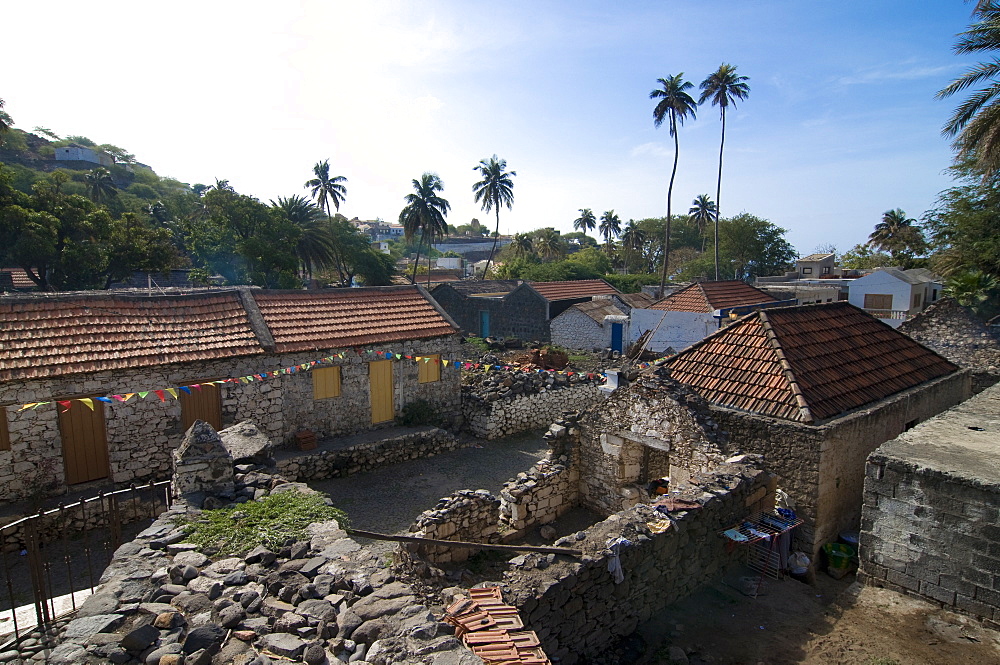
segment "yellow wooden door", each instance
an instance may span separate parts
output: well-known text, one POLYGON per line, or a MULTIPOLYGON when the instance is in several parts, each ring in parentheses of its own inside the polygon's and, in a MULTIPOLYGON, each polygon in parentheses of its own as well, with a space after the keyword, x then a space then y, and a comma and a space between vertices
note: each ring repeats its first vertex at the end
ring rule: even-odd
POLYGON ((60 408, 59 420, 66 480, 67 484, 76 484, 106 478, 109 474, 109 460, 106 435, 103 403, 95 399, 92 403, 95 408, 91 409, 81 402, 73 399, 71 407, 67 410, 60 408))
POLYGON ((201 420, 209 424, 218 431, 222 428, 222 416, 220 390, 215 384, 203 384, 200 389, 190 386, 191 393, 180 390, 178 394, 181 405, 182 421, 183 429, 185 433, 196 420, 201 420))
POLYGON ((370 397, 371 401, 372 419, 373 424, 389 421, 394 418, 393 390, 393 361, 389 360, 369 362, 370 397))

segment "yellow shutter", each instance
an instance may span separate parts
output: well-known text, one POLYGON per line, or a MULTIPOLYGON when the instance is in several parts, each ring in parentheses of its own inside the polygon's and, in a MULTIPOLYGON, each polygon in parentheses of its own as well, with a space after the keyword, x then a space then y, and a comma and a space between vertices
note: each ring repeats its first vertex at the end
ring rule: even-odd
POLYGON ((341 367, 328 367, 312 370, 314 400, 337 397, 341 395, 341 367))
POLYGON ((393 394, 393 365, 391 360, 369 362, 370 397, 371 401, 372 419, 373 424, 389 421, 394 418, 393 394))
POLYGON ((191 393, 189 394, 182 390, 178 390, 178 397, 181 404, 183 430, 186 432, 196 420, 201 420, 209 424, 217 430, 222 429, 222 415, 220 389, 214 384, 202 384, 201 389, 190 387, 191 393))
POLYGON ((83 403, 74 398, 68 411, 59 406, 59 422, 63 453, 66 481, 69 485, 105 478, 109 475, 109 462, 106 437, 103 402, 92 400, 93 410, 83 403))
POLYGON ((441 373, 440 354, 428 356, 421 356, 419 363, 418 383, 427 383, 440 381, 441 373), (430 358, 430 360, 424 360, 424 358, 430 358))

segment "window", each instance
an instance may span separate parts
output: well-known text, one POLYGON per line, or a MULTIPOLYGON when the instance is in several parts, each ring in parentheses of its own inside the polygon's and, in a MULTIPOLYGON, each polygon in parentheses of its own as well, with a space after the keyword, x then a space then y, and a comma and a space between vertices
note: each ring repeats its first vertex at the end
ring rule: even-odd
POLYGON ((829 266, 824 266, 823 269, 823 274, 830 274, 831 272, 831 267, 829 266))
POLYGON ((10 450, 10 436, 8 427, 6 407, 4 406, 0 406, 0 451, 6 451, 10 450))
POLYGON ((913 295, 912 308, 919 308, 922 303, 922 293, 917 293, 913 295))
POLYGON ((430 356, 421 356, 422 360, 419 363, 419 368, 418 383, 424 383, 436 382, 440 381, 441 375, 440 355, 432 355, 430 356), (429 362, 422 358, 430 358, 429 362))
POLYGON ((937 300, 938 298, 938 291, 937 289, 933 289, 932 296, 932 302, 937 300))
POLYGON ((313 385, 313 399, 323 399, 337 397, 341 396, 341 368, 339 367, 331 367, 315 369, 312 373, 313 385))
POLYGON ((892 294, 864 294, 864 309, 887 310, 892 310, 892 294))
POLYGON ((810 267, 803 267, 802 269, 802 273, 805 274, 812 274, 812 268, 810 267))

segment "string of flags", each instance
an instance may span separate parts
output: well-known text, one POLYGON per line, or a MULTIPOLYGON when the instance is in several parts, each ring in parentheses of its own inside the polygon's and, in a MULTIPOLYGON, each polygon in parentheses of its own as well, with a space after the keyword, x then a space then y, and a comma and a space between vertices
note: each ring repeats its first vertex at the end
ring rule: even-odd
MULTIPOLYGON (((348 351, 336 353, 316 360, 258 373, 173 387, 146 390, 101 396, 32 402, 22 404, 16 411, 34 410, 39 407, 55 403, 61 408, 61 413, 68 411, 74 403, 79 403, 94 411, 97 402, 111 404, 124 403, 134 400, 157 399, 161 402, 166 402, 168 397, 178 401, 182 393, 190 395, 200 391, 206 387, 228 384, 247 384, 257 381, 262 381, 280 376, 310 371, 318 367, 332 364, 347 357, 348 351)), ((444 368, 451 368, 468 371, 517 370, 571 376, 575 374, 583 374, 592 380, 598 373, 580 373, 572 371, 547 370, 541 369, 531 370, 515 365, 492 364, 459 360, 449 360, 434 356, 417 356, 386 351, 356 348, 352 350, 359 356, 367 356, 389 360, 407 360, 418 362, 439 364, 444 368)), ((642 363, 639 367, 648 367, 653 363, 642 363)))

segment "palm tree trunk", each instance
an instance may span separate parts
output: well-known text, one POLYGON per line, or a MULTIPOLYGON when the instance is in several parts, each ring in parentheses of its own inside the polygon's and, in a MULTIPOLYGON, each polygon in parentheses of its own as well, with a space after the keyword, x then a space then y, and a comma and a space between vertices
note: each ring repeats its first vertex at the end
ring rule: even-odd
POLYGON ((714 249, 715 277, 716 282, 720 279, 719 268, 719 240, 718 236, 719 226, 719 219, 721 215, 721 206, 720 202, 721 188, 721 181, 723 165, 723 152, 725 136, 725 106, 721 107, 722 128, 719 158, 719 166, 717 184, 716 211, 715 218, 715 245, 714 249))
POLYGON ((675 144, 675 156, 668 191, 664 249, 663 266, 660 285, 657 297, 662 298, 668 272, 670 247, 671 225, 671 213, 672 191, 676 173, 679 153, 679 143, 673 114, 671 114, 671 126, 673 133, 675 144))
POLYGON ((433 247, 433 234, 431 234, 428 240, 429 242, 429 248, 427 257, 428 263, 427 289, 430 290, 431 280, 431 259, 430 252, 433 247))
POLYGON ((420 238, 418 242, 417 253, 415 258, 413 272, 411 278, 411 284, 415 284, 417 269, 419 262, 419 256, 423 241, 423 233, 421 233, 420 238))
POLYGON ((499 201, 496 201, 496 231, 494 236, 494 240, 489 257, 488 257, 486 265, 483 272, 482 281, 486 280, 488 271, 494 255, 499 238, 499 201))

